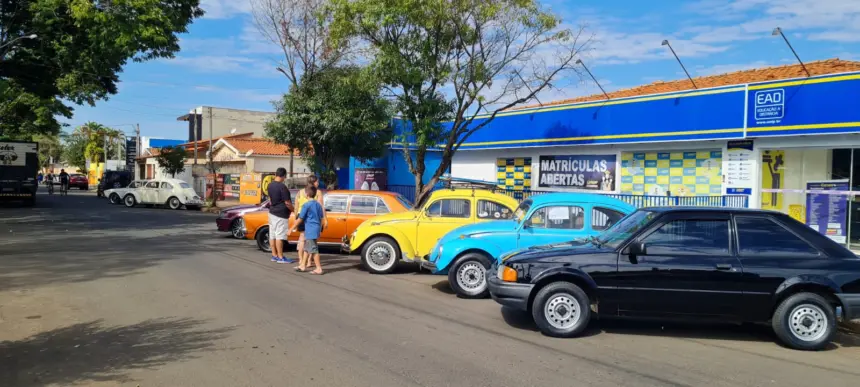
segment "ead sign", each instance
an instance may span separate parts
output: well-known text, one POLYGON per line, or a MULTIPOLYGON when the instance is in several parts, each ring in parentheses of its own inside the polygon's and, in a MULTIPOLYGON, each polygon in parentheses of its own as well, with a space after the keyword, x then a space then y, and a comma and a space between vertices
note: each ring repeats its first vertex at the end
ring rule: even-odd
POLYGON ((784 117, 785 93, 784 89, 769 89, 755 92, 754 111, 756 121, 762 121, 779 120, 784 117))

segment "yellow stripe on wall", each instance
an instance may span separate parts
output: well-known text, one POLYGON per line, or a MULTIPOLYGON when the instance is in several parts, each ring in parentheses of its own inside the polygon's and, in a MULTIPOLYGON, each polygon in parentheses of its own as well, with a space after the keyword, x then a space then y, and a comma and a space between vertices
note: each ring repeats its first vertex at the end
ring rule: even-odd
POLYGON ((762 85, 750 85, 748 90, 757 90, 800 85, 824 83, 851 80, 856 80, 860 79, 860 74, 852 74, 848 75, 825 78, 819 78, 790 81, 774 83, 762 85))
POLYGON ((817 124, 796 125, 786 126, 760 127, 748 128, 746 132, 761 132, 778 131, 801 130, 827 129, 832 128, 839 128, 860 127, 860 122, 845 122, 843 123, 817 124))
POLYGON ((548 142, 582 141, 587 140, 621 139, 634 138, 664 137, 669 136, 697 135, 704 134, 735 133, 743 133, 743 128, 735 128, 731 129, 721 129, 697 131, 689 131, 662 133, 642 133, 634 134, 612 135, 573 137, 562 138, 542 139, 512 140, 485 142, 466 143, 462 144, 463 147, 470 146, 502 145, 507 144, 535 143, 548 142))

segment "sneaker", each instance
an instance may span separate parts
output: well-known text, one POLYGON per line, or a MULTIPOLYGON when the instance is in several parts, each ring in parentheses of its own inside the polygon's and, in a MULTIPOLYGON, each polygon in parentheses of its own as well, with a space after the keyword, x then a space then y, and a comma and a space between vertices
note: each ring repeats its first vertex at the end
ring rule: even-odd
POLYGON ((276 258, 275 257, 274 262, 280 264, 287 263, 287 261, 282 258, 276 258))
POLYGON ((279 260, 280 259, 274 256, 271 257, 271 262, 278 262, 279 260))
POLYGON ((297 261, 295 260, 290 258, 284 257, 280 258, 286 263, 294 263, 297 261))

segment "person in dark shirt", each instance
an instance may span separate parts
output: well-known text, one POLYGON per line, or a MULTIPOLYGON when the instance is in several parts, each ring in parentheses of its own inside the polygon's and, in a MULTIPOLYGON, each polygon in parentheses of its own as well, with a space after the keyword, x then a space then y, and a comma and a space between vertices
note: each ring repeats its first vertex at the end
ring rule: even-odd
POLYGON ((278 168, 276 172, 274 180, 268 185, 268 193, 271 203, 269 214, 269 222, 270 244, 272 252, 272 261, 278 263, 291 263, 295 260, 287 259, 284 255, 283 248, 288 236, 289 222, 290 213, 294 210, 289 191, 283 183, 286 175, 286 168, 278 168))

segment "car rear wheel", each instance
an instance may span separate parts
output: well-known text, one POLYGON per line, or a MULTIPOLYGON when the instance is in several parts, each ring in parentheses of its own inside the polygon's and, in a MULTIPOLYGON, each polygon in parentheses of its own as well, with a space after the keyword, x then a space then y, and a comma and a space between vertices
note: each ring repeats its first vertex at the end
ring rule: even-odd
POLYGON ((586 329, 590 319, 591 313, 589 298, 583 290, 575 284, 567 282, 557 282, 549 284, 541 289, 534 298, 532 306, 532 314, 535 322, 542 333, 548 336, 557 337, 574 337, 580 334, 586 329))
POLYGON ((114 193, 109 196, 109 202, 112 204, 119 204, 121 201, 119 195, 118 195, 114 193))
POLYGON ((135 206, 137 204, 136 200, 133 195, 126 195, 126 196, 123 200, 125 206, 130 208, 135 206))
POLYGON ((269 227, 263 227, 257 232, 256 239, 257 245, 260 250, 267 252, 271 252, 271 249, 269 237, 269 227))
POLYGON ((823 296, 813 293, 803 292, 792 295, 781 302, 772 316, 772 326, 779 339, 788 346, 794 349, 805 350, 820 350, 827 346, 836 332, 836 318, 833 306, 823 296))
POLYGON ((365 244, 361 252, 361 263, 367 271, 373 274, 387 274, 391 273, 395 270, 397 262, 400 260, 401 252, 398 245, 393 239, 383 236, 373 238, 365 244))
POLYGON ((231 222, 230 231, 232 236, 236 239, 244 239, 244 233, 242 229, 243 227, 243 222, 241 218, 237 218, 231 222))
POLYGON ((448 277, 450 286, 459 297, 472 299, 475 298, 486 298, 489 294, 487 283, 487 271, 490 266, 490 261, 485 255, 478 253, 470 253, 463 256, 456 261, 449 271, 448 277))
POLYGON ((179 210, 182 206, 182 204, 177 197, 172 197, 168 199, 168 203, 167 203, 170 209, 175 210, 179 210))

